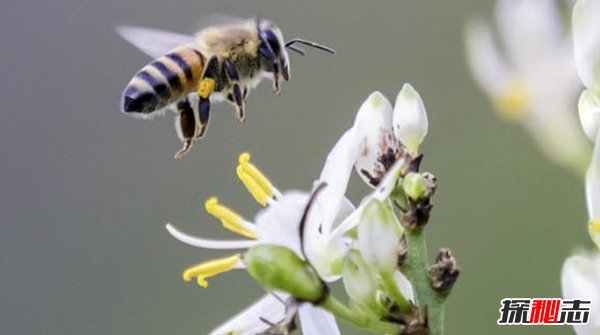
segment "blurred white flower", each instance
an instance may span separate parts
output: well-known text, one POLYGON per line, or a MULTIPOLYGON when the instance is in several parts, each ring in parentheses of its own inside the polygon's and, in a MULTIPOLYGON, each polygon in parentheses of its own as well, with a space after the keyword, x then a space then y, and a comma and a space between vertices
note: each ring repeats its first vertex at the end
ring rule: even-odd
POLYGON ((573 7, 572 23, 576 62, 579 75, 586 88, 581 94, 578 107, 581 124, 586 134, 595 144, 592 160, 586 175, 586 196, 589 220, 588 226, 591 238, 600 249, 600 141, 597 140, 600 136, 600 29, 600 1, 578 0, 573 7))
POLYGON ((578 72, 581 79, 585 86, 596 94, 600 94, 600 2, 596 0, 578 0, 573 9, 573 15, 572 19, 574 43, 575 56, 578 72))
POLYGON ((591 141, 595 141, 597 133, 600 128, 600 97, 596 94, 589 90, 584 90, 581 94, 578 106, 580 121, 585 132, 588 137, 591 141))
POLYGON ((590 235, 596 245, 600 250, 600 132, 598 132, 592 160, 586 176, 586 199, 589 219, 588 228, 590 235))
POLYGON ((589 145, 586 141, 577 122, 577 116, 575 107, 577 94, 580 88, 572 52, 572 42, 562 25, 559 12, 554 0, 500 0, 496 2, 495 17, 498 34, 498 42, 489 25, 481 20, 472 21, 466 28, 466 41, 468 60, 477 83, 489 96, 500 115, 510 120, 518 121, 526 127, 544 153, 553 161, 579 171, 583 170, 589 159, 589 145))
POLYGON ((567 299, 572 299, 591 300, 592 304, 590 313, 589 324, 574 325, 574 329, 578 335, 595 335, 600 334, 600 308, 597 307, 600 302, 600 253, 596 251, 592 253, 577 253, 567 259, 563 265, 562 272, 562 287, 563 297, 567 299))

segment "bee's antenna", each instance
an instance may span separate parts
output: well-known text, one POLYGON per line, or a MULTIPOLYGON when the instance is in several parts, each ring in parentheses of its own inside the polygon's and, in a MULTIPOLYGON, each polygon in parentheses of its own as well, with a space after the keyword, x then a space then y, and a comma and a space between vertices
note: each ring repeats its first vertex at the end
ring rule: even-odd
POLYGON ((291 45, 286 45, 286 47, 293 51, 294 51, 303 56, 306 54, 304 50, 298 47, 291 45))
POLYGON ((322 50, 331 54, 335 54, 335 50, 324 45, 319 44, 314 42, 298 38, 297 38, 290 40, 285 43, 285 47, 289 49, 299 53, 299 54, 304 55, 304 50, 303 50, 297 47, 293 46, 293 44, 298 43, 318 49, 322 50))

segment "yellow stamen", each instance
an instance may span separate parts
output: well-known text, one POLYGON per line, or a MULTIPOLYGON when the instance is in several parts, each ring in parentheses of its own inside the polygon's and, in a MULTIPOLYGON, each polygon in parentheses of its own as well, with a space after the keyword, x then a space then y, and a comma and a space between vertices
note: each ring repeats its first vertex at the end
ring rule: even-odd
POLYGON ((263 206, 267 205, 269 197, 264 192, 261 187, 257 184, 255 180, 250 177, 244 170, 241 166, 238 166, 236 170, 237 175, 244 185, 248 191, 259 204, 263 206))
POLYGON ((246 153, 242 153, 239 157, 239 164, 236 170, 238 176, 245 186, 259 204, 266 206, 268 198, 272 198, 275 193, 275 189, 270 182, 250 161, 250 154, 246 153))
POLYGON ((600 248, 600 219, 596 219, 594 220, 590 220, 588 224, 588 230, 591 238, 596 245, 600 248))
POLYGON ((205 202, 205 207, 207 212, 216 218, 220 220, 225 228, 233 232, 252 239, 256 239, 256 235, 251 231, 243 227, 244 220, 241 216, 230 209, 218 203, 218 198, 212 197, 205 202))
POLYGON ((508 89, 500 93, 493 97, 494 104, 499 114, 504 118, 508 120, 515 121, 521 120, 527 116, 530 112, 531 94, 526 82, 521 79, 514 79, 509 85, 508 89))
POLYGON ((190 281, 196 277, 199 286, 204 287, 204 288, 208 286, 208 281, 207 283, 206 278, 210 277, 226 272, 233 270, 240 263, 241 259, 241 254, 236 254, 229 257, 218 259, 213 260, 203 263, 197 265, 189 268, 184 271, 183 276, 184 281, 190 281))

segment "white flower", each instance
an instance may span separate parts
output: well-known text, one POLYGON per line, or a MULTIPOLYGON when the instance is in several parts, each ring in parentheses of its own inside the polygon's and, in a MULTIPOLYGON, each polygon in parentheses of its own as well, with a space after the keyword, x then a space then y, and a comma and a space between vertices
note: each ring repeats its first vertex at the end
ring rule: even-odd
MULTIPOLYGON (((288 295, 271 293, 265 296, 240 313, 210 332, 210 335, 254 335, 263 332, 271 326, 266 321, 275 324, 286 317, 284 300, 288 295)), ((340 333, 334 318, 332 314, 312 305, 308 303, 300 304, 298 313, 301 323, 303 334, 308 335, 315 335, 324 334, 339 335, 340 333)))
MULTIPOLYGON (((185 243, 199 248, 232 250, 245 249, 262 244, 274 244, 289 248, 302 257, 299 232, 299 225, 310 196, 307 192, 292 191, 283 193, 279 192, 249 160, 249 155, 245 153, 240 156, 237 174, 249 191, 260 204, 269 206, 257 214, 254 222, 249 222, 236 213, 220 204, 216 198, 210 198, 206 203, 206 208, 209 213, 221 220, 225 228, 248 238, 243 240, 213 240, 188 235, 167 224, 166 228, 172 236, 185 243)), ((284 314, 285 305, 267 296, 239 315, 218 328, 210 334, 254 334, 258 331, 266 330, 269 326, 260 320, 262 316, 274 323, 280 321, 262 313, 266 310, 276 316, 284 314)), ((187 269, 182 276, 188 281, 195 277, 201 286, 207 287, 206 278, 235 269, 245 269, 242 254, 236 254, 232 256, 205 262, 187 269)), ((339 333, 335 320, 330 313, 320 308, 302 304, 299 309, 299 315, 303 323, 304 334, 321 334, 309 330, 330 329, 332 334, 339 333)), ((306 242, 305 251, 311 261, 313 257, 320 257, 319 252, 311 250, 312 245, 322 239, 318 226, 307 222, 305 236, 306 242)), ((339 208, 340 213, 348 213, 354 208, 346 209, 347 202, 337 201, 334 205, 322 204, 319 208, 339 208)), ((321 259, 315 260, 314 266, 327 274, 331 265, 321 259)), ((316 222, 322 214, 318 209, 310 212, 311 222, 316 222)), ((339 249, 331 248, 326 256, 343 255, 339 249)), ((346 185, 337 185, 344 190, 336 193, 343 197, 346 185)), ((340 247, 339 243, 331 245, 340 247)))
POLYGON ((285 306, 280 297, 273 294, 268 294, 243 311, 221 325, 210 333, 210 335, 223 335, 227 334, 244 335, 253 335, 266 330, 270 326, 259 318, 264 318, 273 323, 277 323, 285 317, 285 306))
POLYGON ((574 106, 579 88, 570 37, 562 26, 555 0, 498 0, 495 12, 500 44, 496 41, 489 25, 481 20, 474 21, 466 27, 466 42, 468 59, 474 76, 477 82, 493 102, 500 115, 508 119, 521 122, 531 134, 540 148, 549 158, 558 163, 579 170, 586 164, 589 157, 589 146, 580 130, 574 106))
POLYGON ((600 308, 597 307, 600 302, 600 253, 597 251, 588 254, 582 253, 576 254, 568 258, 565 262, 562 269, 562 287, 563 297, 567 299, 572 299, 591 300, 592 304, 590 314, 589 324, 574 325, 574 329, 578 335, 595 335, 600 334, 600 308))
POLYGON ((405 84, 398 95, 394 108, 387 98, 379 92, 373 92, 362 104, 357 114, 353 128, 355 128, 359 149, 355 164, 356 173, 371 187, 377 187, 395 163, 403 157, 406 149, 413 159, 417 156, 419 146, 427 133, 428 125, 426 112, 422 101, 417 91, 409 84, 405 84))
POLYGON ((575 57, 579 75, 585 86, 596 94, 600 94, 600 19, 600 2, 596 0, 578 0, 573 9, 573 18, 572 16, 575 57))

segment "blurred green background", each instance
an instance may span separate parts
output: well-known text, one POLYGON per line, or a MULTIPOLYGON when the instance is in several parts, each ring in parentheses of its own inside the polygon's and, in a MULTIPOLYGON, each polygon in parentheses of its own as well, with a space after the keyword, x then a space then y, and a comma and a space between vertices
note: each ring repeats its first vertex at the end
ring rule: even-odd
MULTIPOLYGON (((462 31, 465 20, 479 13, 491 17, 492 1, 235 1, 231 0, 123 1, 30 0, 5 2, 0 13, 0 158, 0 220, 0 334, 204 334, 263 294, 242 270, 213 279, 206 290, 181 280, 181 271, 187 266, 222 254, 197 250, 176 241, 163 228, 168 220, 183 230, 204 236, 228 237, 218 222, 203 211, 203 200, 214 194, 250 219, 259 208, 234 176, 238 152, 251 151, 255 163, 282 189, 309 189, 319 172, 327 152, 353 120, 357 108, 372 90, 380 90, 392 100, 404 82, 410 82, 422 95, 430 117, 430 131, 424 147, 424 168, 437 174, 440 186, 427 236, 431 254, 441 246, 452 248, 463 270, 447 306, 447 334, 572 334, 570 327, 497 327, 502 297, 560 297, 560 265, 576 246, 590 246, 586 233, 582 181, 545 160, 521 128, 498 120, 470 77, 463 51, 462 31), (113 27, 119 24, 140 25, 191 33, 199 18, 211 13, 272 18, 288 37, 300 36, 333 46, 339 53, 333 57, 310 51, 306 58, 291 54, 293 79, 284 85, 281 96, 273 96, 270 84, 263 84, 249 96, 247 123, 239 125, 228 105, 214 106, 209 134, 183 161, 171 159, 180 145, 174 133, 172 116, 145 123, 119 114, 119 94, 132 75, 149 59, 117 36, 113 27)), ((369 190, 354 176, 349 195, 355 202, 369 190)), ((343 334, 360 334, 347 326, 343 334)))

